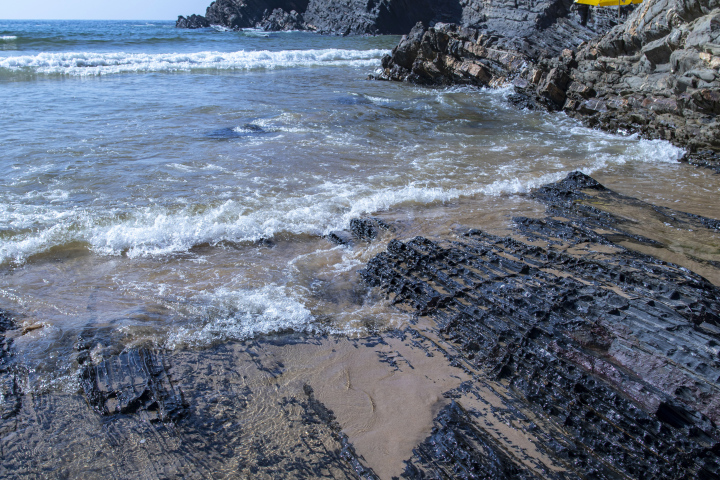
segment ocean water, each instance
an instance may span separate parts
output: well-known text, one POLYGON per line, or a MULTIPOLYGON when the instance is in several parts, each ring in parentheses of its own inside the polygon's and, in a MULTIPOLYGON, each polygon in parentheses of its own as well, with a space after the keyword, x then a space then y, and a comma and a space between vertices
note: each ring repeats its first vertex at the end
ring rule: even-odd
POLYGON ((543 212, 523 194, 580 169, 621 192, 680 209, 717 216, 718 181, 712 175, 679 162, 685 152, 667 143, 589 130, 563 115, 517 110, 505 101, 510 91, 464 87, 428 88, 367 80, 399 37, 329 37, 306 33, 175 29, 173 22, 0 21, 0 173, 0 308, 16 315, 29 333, 14 339, 17 355, 34 368, 35 388, 63 388, 71 383, 76 368, 70 360, 76 340, 90 332, 99 341, 92 353, 100 357, 131 345, 150 344, 164 348, 193 348, 280 331, 356 334, 400 324, 406 318, 360 282, 357 270, 383 249, 388 238, 352 247, 335 246, 325 235, 346 228, 352 218, 377 215, 395 227, 394 236, 444 236, 463 226, 502 230, 516 213, 543 212))

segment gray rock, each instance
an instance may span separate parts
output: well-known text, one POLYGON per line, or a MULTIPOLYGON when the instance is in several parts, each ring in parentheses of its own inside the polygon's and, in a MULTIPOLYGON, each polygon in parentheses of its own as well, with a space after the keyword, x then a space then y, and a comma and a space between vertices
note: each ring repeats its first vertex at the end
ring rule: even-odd
POLYGON ((266 31, 281 31, 302 30, 307 29, 302 15, 294 10, 287 12, 279 8, 272 11, 271 15, 266 15, 256 26, 266 31))
POLYGON ((187 17, 179 16, 176 24, 176 28, 192 29, 205 28, 210 26, 209 22, 202 16, 193 14, 187 17))

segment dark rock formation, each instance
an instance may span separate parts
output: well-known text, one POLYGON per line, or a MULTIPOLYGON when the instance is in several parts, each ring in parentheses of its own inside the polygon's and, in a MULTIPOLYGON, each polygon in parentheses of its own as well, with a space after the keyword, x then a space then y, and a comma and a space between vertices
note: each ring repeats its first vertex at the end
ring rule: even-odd
POLYGON ((558 56, 562 52, 609 30, 615 20, 607 10, 586 10, 573 7, 571 2, 564 0, 546 1, 526 0, 521 2, 493 3, 470 2, 464 12, 462 26, 454 24, 440 24, 431 29, 419 23, 383 61, 382 79, 411 82, 430 85, 456 84, 493 85, 505 83, 510 79, 527 72, 529 67, 542 59, 558 56))
POLYGON ((462 9, 458 0, 351 0, 343 2, 320 0, 311 0, 305 16, 308 25, 321 32, 347 35, 352 34, 400 34, 405 33, 417 22, 433 23, 442 21, 449 22, 461 21, 462 9))
MULTIPOLYGON (((280 9, 286 12, 296 11, 303 12, 307 9, 309 1, 305 0, 216 0, 209 5, 204 16, 193 16, 199 19, 198 22, 205 22, 209 25, 217 25, 232 29, 251 28, 271 17, 276 9, 280 9)), ((176 24, 176 28, 193 28, 184 26, 188 20, 181 16, 176 24)))
POLYGON ((7 313, 0 310, 0 418, 4 420, 9 418, 17 414, 21 407, 21 391, 15 373, 11 367, 9 360, 12 341, 6 338, 5 333, 15 328, 14 323, 11 318, 7 313))
MULTIPOLYGON (((192 28, 204 20, 209 24, 234 29, 257 27, 270 31, 285 30, 309 30, 323 33, 344 35, 375 34, 405 34, 418 20, 432 25, 437 22, 462 22, 464 9, 459 0, 347 0, 342 2, 327 0, 217 0, 208 7, 205 17, 198 16, 192 21, 181 16, 176 24, 177 28, 192 28)), ((468 18, 474 17, 469 13, 468 18)))
POLYGON ((393 228, 381 219, 373 217, 367 218, 357 218, 351 219, 349 226, 349 230, 338 231, 334 231, 327 235, 327 239, 338 245, 353 246, 358 241, 372 242, 382 231, 392 230, 393 228))
POLYGON ((407 464, 403 477, 409 479, 447 478, 468 479, 475 478, 500 479, 539 480, 539 477, 514 461, 509 455, 496 445, 494 440, 483 430, 476 428, 469 414, 453 401, 449 406, 443 409, 436 418, 432 435, 415 449, 415 455, 407 464))
POLYGON ((180 390, 175 388, 166 370, 162 354, 142 348, 127 351, 103 361, 95 365, 86 357, 81 375, 81 384, 88 404, 102 415, 127 414, 143 413, 149 421, 173 421, 185 416, 187 405, 180 390))
POLYGON ((270 15, 265 17, 259 22, 258 26, 266 31, 281 31, 302 30, 306 29, 306 25, 304 21, 303 16, 294 10, 287 12, 279 8, 272 11, 270 15))
MULTIPOLYGON (((619 246, 620 242, 659 246, 658 242, 627 232, 621 220, 595 205, 631 205, 675 226, 717 232, 720 224, 715 220, 658 208, 614 193, 578 172, 559 183, 542 188, 533 196, 547 205, 547 219, 516 218, 517 236, 502 238, 471 229, 461 241, 435 242, 419 237, 407 242, 394 241, 361 272, 366 281, 385 290, 394 302, 436 320, 441 338, 456 347, 456 361, 508 387, 509 403, 529 428, 540 428, 547 442, 539 448, 565 466, 567 473, 547 472, 544 478, 660 478, 717 478, 720 474, 720 432, 714 423, 720 420, 720 394, 718 350, 720 343, 720 289, 685 268, 619 246)), ((520 465, 512 466, 484 433, 483 416, 469 415, 452 406, 438 417, 433 435, 418 448, 406 471, 407 478, 439 478, 439 471, 452 478, 534 478, 520 465)), ((471 393, 478 385, 470 382, 459 390, 471 393)))
POLYGON ((193 29, 206 28, 210 26, 210 24, 205 17, 198 15, 193 14, 187 17, 179 16, 176 24, 176 28, 193 29))

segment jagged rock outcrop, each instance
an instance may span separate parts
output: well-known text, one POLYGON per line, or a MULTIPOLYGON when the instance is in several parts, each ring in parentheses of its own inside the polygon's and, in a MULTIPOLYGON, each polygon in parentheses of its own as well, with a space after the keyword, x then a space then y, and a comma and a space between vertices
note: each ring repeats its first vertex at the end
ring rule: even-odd
POLYGON ((308 25, 314 27, 320 32, 346 35, 353 34, 404 34, 417 22, 434 23, 443 21, 448 22, 457 22, 461 20, 463 10, 458 0, 347 0, 342 2, 323 0, 311 0, 307 10, 304 14, 308 25))
POLYGON ((428 84, 469 84, 491 86, 513 83, 519 92, 510 99, 525 107, 541 106, 553 110, 562 110, 585 121, 588 125, 612 131, 638 132, 647 137, 665 139, 688 149, 693 162, 720 168, 720 126, 717 119, 720 107, 720 2, 716 0, 649 0, 628 13, 625 21, 611 29, 617 9, 572 10, 563 2, 530 2, 507 11, 523 15, 514 23, 504 16, 493 17, 491 7, 479 10, 472 20, 479 27, 436 25, 433 29, 417 25, 383 61, 383 72, 378 78, 428 84))
MULTIPOLYGON (((613 131, 620 129, 642 133, 645 137, 665 139, 689 149, 695 162, 720 163, 720 123, 717 116, 720 112, 720 0, 654 0, 642 5, 627 21, 604 36, 588 43, 578 50, 566 71, 569 78, 561 108, 569 114, 583 119, 591 125, 613 131)), ((543 68, 559 68, 551 60, 543 68)))
POLYGON ((294 10, 287 12, 279 8, 272 11, 270 15, 265 17, 259 22, 258 26, 266 31, 282 31, 303 30, 307 29, 303 16, 294 10))
POLYGON ((210 24, 204 16, 194 14, 187 17, 179 16, 176 24, 176 28, 191 29, 206 28, 210 26, 210 24))
POLYGON ((176 27, 181 28, 198 28, 204 21, 211 25, 218 25, 233 29, 256 27, 271 31, 276 30, 309 30, 328 34, 351 35, 374 34, 403 34, 410 30, 416 22, 421 21, 431 25, 437 22, 462 22, 463 16, 480 19, 475 15, 464 11, 476 2, 464 0, 347 0, 340 1, 323 0, 217 0, 208 7, 205 17, 200 16, 179 17, 176 27))
POLYGON ((543 59, 558 56, 565 49, 572 48, 609 30, 617 19, 607 10, 589 10, 583 7, 574 6, 570 0, 525 0, 516 2, 468 2, 463 12, 463 24, 439 24, 431 28, 418 22, 409 35, 405 36, 391 54, 383 59, 383 72, 379 77, 385 79, 435 85, 442 84, 472 84, 485 86, 503 83, 527 71, 529 66, 543 59))
POLYGON ((192 15, 187 18, 180 16, 176 24, 176 28, 194 28, 186 26, 189 18, 195 17, 204 20, 197 20, 198 24, 204 21, 209 25, 216 25, 232 29, 251 28, 260 23, 266 22, 274 13, 278 9, 288 13, 294 11, 303 12, 308 8, 309 0, 216 0, 209 5, 204 16, 192 15))

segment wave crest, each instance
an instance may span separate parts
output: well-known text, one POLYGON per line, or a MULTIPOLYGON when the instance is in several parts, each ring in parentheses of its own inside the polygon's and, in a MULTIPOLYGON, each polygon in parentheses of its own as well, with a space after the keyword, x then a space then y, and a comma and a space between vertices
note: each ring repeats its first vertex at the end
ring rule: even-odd
POLYGON ((369 67, 377 65, 380 58, 388 52, 383 50, 316 49, 318 50, 302 50, 217 52, 211 51, 191 53, 153 54, 76 52, 58 53, 44 53, 28 56, 14 56, 0 59, 0 68, 12 71, 31 71, 38 74, 80 76, 92 76, 122 73, 177 72, 199 70, 243 70, 329 66, 348 66, 369 67))

